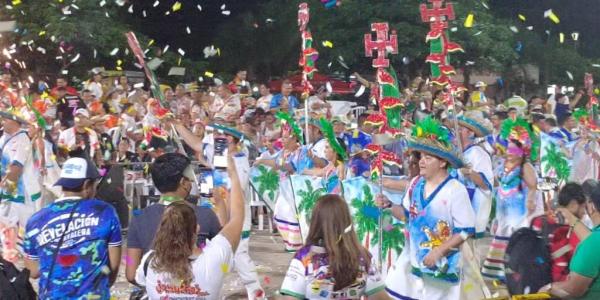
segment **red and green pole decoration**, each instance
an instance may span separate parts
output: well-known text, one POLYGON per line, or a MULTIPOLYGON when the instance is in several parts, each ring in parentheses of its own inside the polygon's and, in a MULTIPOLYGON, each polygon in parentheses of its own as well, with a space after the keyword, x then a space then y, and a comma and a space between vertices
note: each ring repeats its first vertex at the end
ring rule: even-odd
POLYGON ((432 80, 434 84, 444 87, 451 83, 449 76, 455 74, 455 68, 450 65, 449 54, 459 51, 463 51, 462 47, 458 44, 450 41, 447 34, 448 22, 455 19, 455 16, 452 3, 448 3, 444 6, 445 0, 427 0, 433 5, 432 8, 428 8, 427 4, 421 4, 420 9, 422 22, 430 23, 430 30, 426 36, 426 40, 430 45, 430 54, 426 57, 426 62, 430 63, 432 80))
POLYGON ((313 47, 313 39, 310 31, 307 27, 310 19, 309 8, 307 3, 302 3, 299 5, 298 16, 298 24, 301 35, 302 43, 302 49, 299 61, 299 65, 302 69, 302 84, 303 90, 302 97, 307 98, 313 89, 313 87, 310 82, 314 74, 317 70, 315 66, 315 63, 318 58, 318 52, 313 47))

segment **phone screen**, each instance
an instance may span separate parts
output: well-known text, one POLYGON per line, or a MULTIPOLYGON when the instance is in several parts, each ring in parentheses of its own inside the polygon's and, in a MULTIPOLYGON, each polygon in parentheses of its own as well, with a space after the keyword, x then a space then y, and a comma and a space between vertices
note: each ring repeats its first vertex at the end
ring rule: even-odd
POLYGON ((200 190, 200 194, 205 197, 212 197, 212 193, 214 186, 213 174, 213 170, 211 169, 201 169, 200 172, 200 184, 199 188, 200 190))

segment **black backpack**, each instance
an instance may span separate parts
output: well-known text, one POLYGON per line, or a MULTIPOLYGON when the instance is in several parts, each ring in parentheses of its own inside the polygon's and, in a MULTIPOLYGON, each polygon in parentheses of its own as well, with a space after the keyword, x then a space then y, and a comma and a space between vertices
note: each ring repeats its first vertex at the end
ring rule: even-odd
POLYGON ((521 228, 512 234, 509 240, 504 257, 505 262, 506 284, 509 291, 510 295, 522 295, 528 293, 535 293, 542 287, 552 282, 551 265, 551 255, 547 240, 531 228, 521 228))
POLYGON ((0 257, 0 300, 24 300, 37 299, 36 293, 29 279, 30 272, 27 268, 22 271, 19 271, 11 262, 7 261, 0 257))

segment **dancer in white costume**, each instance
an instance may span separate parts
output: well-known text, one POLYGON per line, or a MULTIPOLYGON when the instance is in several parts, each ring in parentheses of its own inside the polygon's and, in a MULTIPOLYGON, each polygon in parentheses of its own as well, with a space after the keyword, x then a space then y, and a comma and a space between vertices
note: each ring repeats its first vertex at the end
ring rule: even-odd
MULTIPOLYGON (((461 297, 462 272, 461 253, 460 248, 463 242, 475 233, 475 216, 469 200, 468 192, 464 185, 455 178, 451 177, 448 171, 448 167, 463 168, 463 162, 449 141, 448 131, 432 118, 428 117, 413 127, 413 135, 408 141, 408 148, 420 153, 420 176, 413 179, 401 205, 392 207, 393 213, 398 219, 406 221, 409 239, 395 265, 387 276, 386 289, 389 295, 395 299, 457 299, 461 297)), ((380 206, 391 207, 391 202, 379 195, 378 202, 380 206)))

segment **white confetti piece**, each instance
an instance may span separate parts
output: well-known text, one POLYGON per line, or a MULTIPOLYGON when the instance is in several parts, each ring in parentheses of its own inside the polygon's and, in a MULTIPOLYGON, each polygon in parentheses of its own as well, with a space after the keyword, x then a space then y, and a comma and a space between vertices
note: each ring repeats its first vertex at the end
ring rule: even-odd
POLYGON ((94 59, 97 58, 97 51, 95 48, 93 51, 93 57, 94 59))
POLYGON ((46 54, 46 49, 42 47, 37 47, 36 50, 41 53, 44 54, 46 54))
POLYGON ((202 11, 202 7, 199 3, 197 6, 197 9, 200 11, 202 11))
POLYGON ((146 18, 147 16, 146 10, 143 10, 142 13, 143 17, 146 18))
POLYGON ((592 64, 592 67, 599 68, 600 68, 600 64, 592 64))
POLYGON ((81 10, 80 9, 76 4, 71 4, 71 7, 77 10, 81 10))
POLYGON ((122 6, 121 7, 125 5, 125 1, 123 0, 115 0, 115 2, 118 6, 122 6))
POLYGON ((363 95, 366 89, 366 87, 365 86, 361 84, 360 88, 358 90, 355 94, 354 97, 358 98, 359 97, 363 95))
POLYGON ((566 73, 570 80, 573 81, 574 78, 571 72, 570 71, 566 71, 566 73))
POLYGON ((110 52, 110 56, 114 56, 119 52, 119 48, 115 48, 110 52))
POLYGON ((221 10, 225 10, 226 6, 226 4, 222 4, 220 8, 221 10))
POLYGON ((482 34, 482 31, 478 31, 478 32, 474 34, 474 36, 478 36, 478 35, 482 34))
POLYGON ((453 27, 449 30, 452 32, 457 32, 458 28, 459 27, 453 27))
POLYGON ((163 49, 162 54, 163 52, 163 54, 167 52, 169 48, 169 45, 166 45, 163 49))
POLYGON ((532 31, 533 30, 533 26, 530 26, 526 27, 529 31, 532 31))
POLYGON ((186 30, 187 34, 191 34, 191 30, 188 25, 187 27, 186 25, 186 30))
POLYGON ((76 56, 71 59, 71 63, 75 63, 78 59, 79 61, 80 56, 79 52, 77 55, 76 53, 76 56))
POLYGON ((129 6, 128 11, 131 15, 134 11, 133 10, 133 9, 133 4, 129 6))
POLYGON ((110 16, 108 12, 105 12, 105 16, 108 18, 110 18, 110 16))
POLYGON ((515 33, 518 33, 519 31, 517 27, 515 26, 510 26, 509 29, 515 33))
POLYGON ((484 8, 489 9, 489 7, 487 3, 483 1, 481 3, 484 8))
POLYGON ((178 50, 178 52, 181 56, 185 56, 185 51, 183 49, 179 48, 178 48, 177 52, 178 50))
POLYGON ((158 0, 156 0, 153 5, 153 7, 157 7, 160 3, 160 1, 158 0))
POLYGON ((232 13, 228 10, 224 10, 223 12, 222 10, 222 14, 228 16, 232 13))
POLYGON ((100 7, 104 7, 106 5, 106 1, 105 0, 101 0, 103 1, 100 1, 99 5, 100 7))

